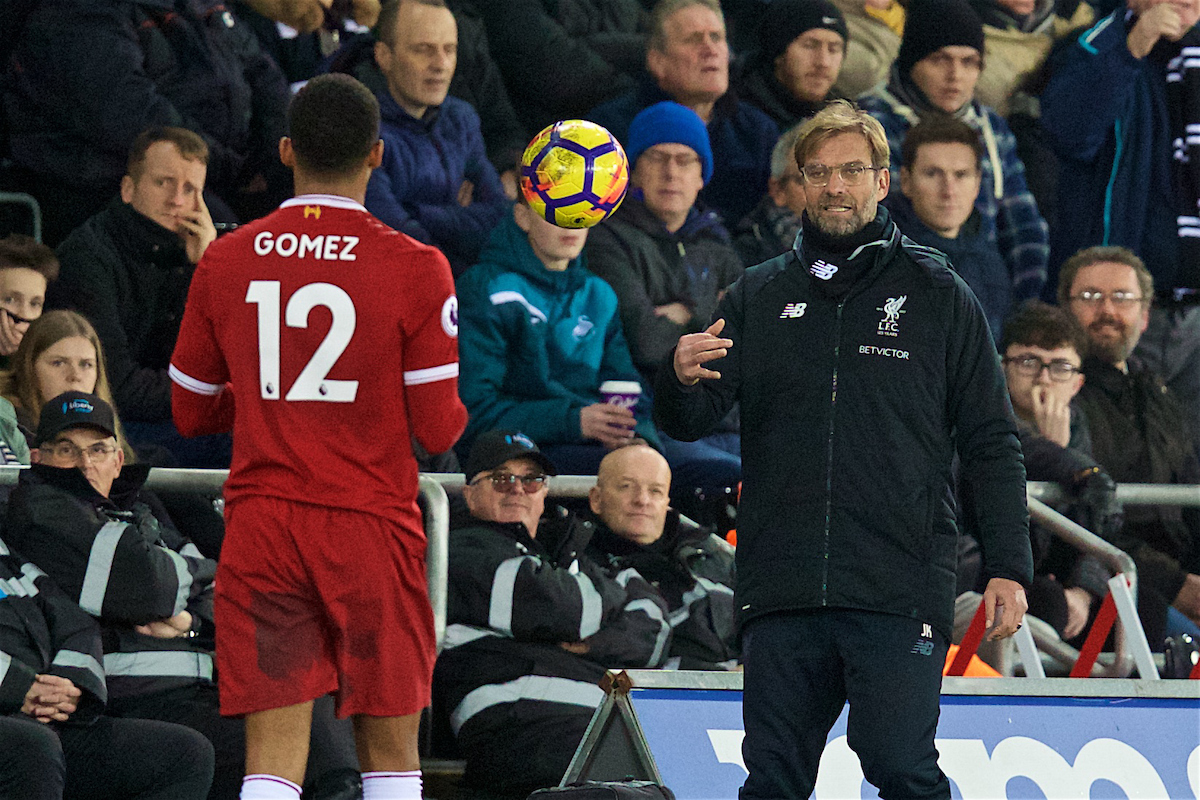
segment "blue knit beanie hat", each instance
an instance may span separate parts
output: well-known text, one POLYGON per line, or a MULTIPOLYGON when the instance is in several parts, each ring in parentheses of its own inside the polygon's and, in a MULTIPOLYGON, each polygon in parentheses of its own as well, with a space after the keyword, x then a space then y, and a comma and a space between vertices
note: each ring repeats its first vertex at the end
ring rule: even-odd
POLYGON ((713 157, 707 129, 702 119, 691 109, 671 101, 664 101, 648 107, 638 113, 630 124, 626 149, 631 165, 635 165, 639 157, 650 147, 665 143, 683 144, 694 150, 702 162, 702 181, 707 184, 713 173, 713 157))

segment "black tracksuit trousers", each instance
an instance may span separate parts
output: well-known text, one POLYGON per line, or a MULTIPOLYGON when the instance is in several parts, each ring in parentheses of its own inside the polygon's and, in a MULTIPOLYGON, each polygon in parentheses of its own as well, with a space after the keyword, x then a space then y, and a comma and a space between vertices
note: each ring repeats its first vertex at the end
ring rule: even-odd
POLYGON ((846 609, 818 609, 771 614, 749 621, 743 632, 744 688, 743 708, 745 732, 743 755, 749 775, 740 793, 741 800, 808 800, 813 791, 827 735, 848 700, 847 744, 859 757, 865 778, 879 789, 882 800, 950 799, 950 784, 938 766, 934 738, 940 707, 941 677, 948 645, 944 636, 918 620, 897 615, 846 609))

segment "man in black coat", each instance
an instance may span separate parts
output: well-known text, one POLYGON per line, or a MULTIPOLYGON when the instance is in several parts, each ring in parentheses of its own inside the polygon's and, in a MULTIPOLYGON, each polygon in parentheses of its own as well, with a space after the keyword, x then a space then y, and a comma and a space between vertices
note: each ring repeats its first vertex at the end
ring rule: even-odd
POLYGON ((229 437, 213 436, 194 441, 181 438, 171 422, 171 385, 168 370, 194 268, 217 233, 203 199, 211 153, 201 136, 183 128, 150 128, 134 140, 119 197, 79 227, 59 246, 60 278, 47 295, 47 307, 75 309, 91 321, 101 342, 114 399, 130 439, 136 444, 151 442, 167 448, 183 465, 218 468, 229 466, 229 437))
MULTIPOLYGON (((1077 398, 1090 430, 1094 458, 1119 483, 1200 484, 1200 473, 1191 426, 1182 405, 1154 371, 1132 354, 1149 322, 1154 279, 1139 257, 1126 248, 1110 246, 1085 248, 1068 259, 1061 267, 1058 288, 1059 304, 1073 316, 1087 334, 1089 345, 1083 368, 1086 381, 1077 398)), ((1152 647, 1158 647, 1163 637, 1185 632, 1200 637, 1200 510, 1175 506, 1129 506, 1126 510, 1124 527, 1111 540, 1133 557, 1139 576, 1139 613, 1152 647)))
POLYGON ((849 700, 848 733, 868 779, 884 798, 950 798, 950 784, 938 766, 934 737, 954 600, 957 527, 949 485, 952 457, 960 454, 962 479, 972 486, 982 510, 977 523, 986 557, 984 603, 991 640, 1014 634, 1026 609, 1024 587, 1032 578, 1024 469, 1000 363, 978 301, 940 253, 904 240, 879 202, 890 189, 889 148, 881 124, 845 101, 835 101, 806 123, 796 150, 808 202, 795 250, 752 268, 725 294, 707 331, 685 335, 656 377, 655 415, 667 434, 686 439, 702 435, 740 402, 744 483, 739 508, 737 600, 743 644, 746 783, 741 798, 808 798, 828 732, 849 700))

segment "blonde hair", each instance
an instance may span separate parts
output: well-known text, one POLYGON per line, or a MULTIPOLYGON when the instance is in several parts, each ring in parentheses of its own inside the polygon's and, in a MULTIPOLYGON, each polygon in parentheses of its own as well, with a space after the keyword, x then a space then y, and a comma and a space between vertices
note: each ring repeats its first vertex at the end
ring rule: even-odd
POLYGON ((820 111, 801 125, 794 149, 794 155, 797 165, 802 168, 807 158, 827 141, 838 135, 846 133, 857 133, 865 138, 871 150, 872 166, 886 168, 890 166, 890 150, 885 132, 880 122, 848 100, 836 100, 829 103, 820 111))
MULTIPOLYGON (((75 337, 86 338, 93 346, 96 354, 97 370, 96 384, 92 392, 113 407, 116 413, 100 341, 91 323, 77 312, 66 310, 47 311, 30 324, 11 360, 11 368, 0 374, 0 394, 23 412, 31 427, 36 429, 43 405, 52 398, 43 397, 36 373, 35 364, 42 353, 64 339, 75 337)), ((116 423, 116 439, 125 452, 127 464, 133 462, 134 454, 126 439, 118 417, 116 423)))

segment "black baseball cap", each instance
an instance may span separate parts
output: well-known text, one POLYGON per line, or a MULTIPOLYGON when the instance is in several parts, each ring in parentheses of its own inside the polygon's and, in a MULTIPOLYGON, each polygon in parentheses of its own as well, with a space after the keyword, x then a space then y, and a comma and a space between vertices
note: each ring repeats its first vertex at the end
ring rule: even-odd
POLYGON ((35 447, 51 441, 65 430, 76 427, 90 427, 98 429, 112 436, 116 437, 116 419, 113 410, 109 404, 95 394, 72 391, 63 393, 46 403, 42 408, 35 438, 35 447))
POLYGON ((508 430, 493 430, 480 435, 472 445, 466 464, 465 474, 468 480, 480 473, 492 470, 510 460, 518 458, 527 458, 533 460, 549 475, 557 475, 558 471, 555 465, 547 456, 540 452, 536 444, 527 436, 519 432, 508 430))

